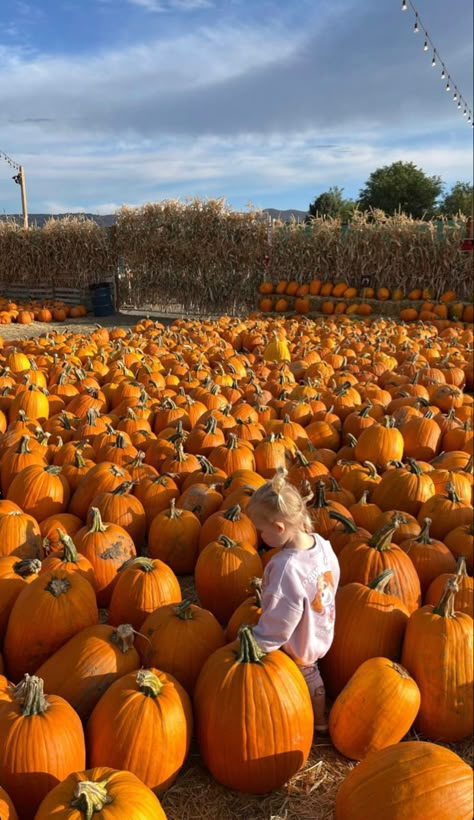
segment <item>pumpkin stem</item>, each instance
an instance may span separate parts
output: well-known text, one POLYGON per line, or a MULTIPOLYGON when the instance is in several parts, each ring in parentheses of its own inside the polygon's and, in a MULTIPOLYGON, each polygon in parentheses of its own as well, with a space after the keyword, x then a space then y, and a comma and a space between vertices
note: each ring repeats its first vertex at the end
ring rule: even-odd
POLYGON ((464 556, 458 556, 456 567, 456 576, 457 580, 463 577, 467 576, 466 560, 464 556))
POLYGON ((40 559, 32 559, 29 558, 20 560, 14 564, 13 569, 16 574, 23 578, 28 577, 33 574, 37 574, 40 572, 42 565, 40 559))
POLYGON ((234 522, 240 520, 241 516, 241 508, 239 504, 237 504, 230 507, 226 511, 223 516, 226 520, 234 522))
POLYGON ((29 446, 30 437, 27 435, 23 435, 20 439, 16 452, 18 454, 27 454, 31 453, 29 446))
POLYGON ((226 535, 225 534, 221 534, 217 539, 218 543, 222 545, 226 549, 235 547, 238 543, 226 535))
POLYGON ((428 545, 432 543, 432 539, 430 537, 429 530, 432 522, 431 518, 428 517, 424 519, 422 529, 419 535, 416 539, 416 542, 428 545))
POLYGON ((206 475, 213 475, 219 472, 205 456, 199 455, 197 457, 200 464, 202 473, 206 475))
POLYGON ((77 563, 79 559, 79 554, 75 545, 72 539, 68 534, 64 533, 58 528, 57 530, 60 541, 63 547, 62 561, 68 563, 77 563))
POLYGON ((135 566, 139 568, 145 572, 149 572, 153 571, 154 567, 153 561, 151 558, 143 556, 139 556, 137 557, 129 558, 121 565, 117 571, 120 572, 127 568, 131 566, 135 566))
POLYGON ((66 593, 71 587, 70 581, 66 577, 62 577, 53 576, 46 585, 45 590, 51 593, 53 597, 57 598, 61 595, 66 593))
POLYGON ((368 584, 366 585, 370 588, 379 592, 385 593, 389 584, 391 580, 395 574, 393 569, 387 568, 368 584))
POLYGON ((151 697, 156 698, 160 695, 163 688, 163 684, 158 677, 158 676, 148 669, 142 669, 137 672, 136 681, 142 693, 147 697, 151 697))
POLYGON ((391 668, 395 670, 402 678, 407 679, 411 679, 411 677, 407 670, 404 667, 399 664, 392 661, 391 660, 390 666, 391 664, 391 668))
POLYGON ((261 603, 262 583, 262 578, 258 577, 253 577, 250 582, 254 592, 255 600, 255 605, 259 608, 261 608, 262 602, 261 603))
POLYGON ((91 524, 88 533, 106 532, 107 527, 103 524, 100 511, 97 507, 91 507, 89 513, 91 524))
POLYGON ((407 464, 408 462, 410 468, 410 472, 417 475, 422 475, 422 471, 418 464, 414 458, 409 457, 408 459, 407 457, 407 464))
POLYGON ((316 484, 316 497, 314 502, 313 507, 318 509, 330 506, 329 505, 326 498, 326 486, 323 480, 319 480, 316 484))
POLYGON ((331 519, 336 520, 343 524, 344 529, 343 531, 348 534, 357 533, 357 528, 353 521, 348 518, 336 510, 329 510, 329 516, 331 519))
POLYGON ((236 662, 241 663, 253 663, 262 664, 262 659, 266 654, 260 650, 255 640, 251 627, 244 625, 240 627, 238 634, 239 646, 239 650, 236 654, 236 662))
POLYGON ((103 811, 104 807, 112 802, 112 798, 108 794, 106 788, 108 780, 104 780, 99 782, 89 781, 81 781, 75 786, 73 799, 70 804, 71 808, 75 808, 85 815, 85 820, 92 820, 94 813, 103 811))
POLYGON ((50 706, 44 694, 43 688, 44 686, 43 679, 36 676, 31 676, 26 672, 21 682, 12 688, 12 693, 15 700, 20 704, 23 717, 27 717, 35 715, 43 715, 50 706))
POLYGON ((118 487, 111 491, 111 494, 115 496, 122 496, 130 493, 130 491, 137 482, 132 480, 133 481, 125 481, 121 483, 118 487))
POLYGON ((407 519, 402 515, 396 512, 392 517, 391 520, 381 527, 367 542, 369 546, 381 552, 383 552, 390 549, 393 534, 400 525, 406 523, 407 519))
POLYGON ((182 620, 191 620, 194 618, 193 611, 191 607, 192 603, 190 599, 184 599, 183 601, 173 607, 174 614, 182 620))
POLYGON ((121 624, 111 633, 110 639, 113 644, 119 647, 122 653, 124 654, 131 649, 134 643, 134 628, 129 624, 121 624))
POLYGON ((459 588, 456 577, 452 577, 448 578, 440 600, 437 606, 433 610, 433 614, 436 614, 446 618, 451 618, 455 617, 454 604, 454 597, 459 588))
POLYGON ((448 496, 450 501, 453 503, 460 503, 460 499, 456 492, 454 484, 450 481, 446 483, 446 492, 448 496))

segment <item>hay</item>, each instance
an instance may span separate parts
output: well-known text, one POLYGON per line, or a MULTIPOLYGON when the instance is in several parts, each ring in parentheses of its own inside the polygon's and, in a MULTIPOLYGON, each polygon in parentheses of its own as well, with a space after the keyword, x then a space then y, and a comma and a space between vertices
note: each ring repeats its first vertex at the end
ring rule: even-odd
POLYGON ((328 820, 332 818, 336 792, 343 779, 355 764, 339 756, 328 741, 315 739, 306 766, 282 788, 267 795, 249 795, 227 789, 215 782, 203 765, 197 747, 194 743, 187 761, 176 782, 160 800, 169 820, 328 820))

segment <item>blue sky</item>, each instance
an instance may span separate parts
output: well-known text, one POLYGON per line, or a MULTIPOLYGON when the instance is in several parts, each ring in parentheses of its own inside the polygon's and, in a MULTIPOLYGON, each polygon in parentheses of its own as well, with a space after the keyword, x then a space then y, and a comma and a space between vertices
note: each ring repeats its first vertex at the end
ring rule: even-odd
MULTIPOLYGON (((332 185, 341 186, 347 196, 356 196, 373 169, 397 160, 412 160, 428 174, 441 176, 447 186, 472 179, 473 131, 444 90, 440 64, 431 68, 432 52, 423 53, 423 34, 413 35, 413 12, 401 13, 399 0, 118 0, 0 0, 0 149, 25 166, 30 212, 90 211, 107 214, 124 204, 188 197, 224 197, 234 209, 248 206, 307 209, 309 201, 332 185)), ((416 0, 416 7, 451 76, 472 108, 473 42, 472 4, 467 0, 416 0)), ((20 211, 19 187, 11 181, 11 169, 0 159, 0 213, 20 211)))

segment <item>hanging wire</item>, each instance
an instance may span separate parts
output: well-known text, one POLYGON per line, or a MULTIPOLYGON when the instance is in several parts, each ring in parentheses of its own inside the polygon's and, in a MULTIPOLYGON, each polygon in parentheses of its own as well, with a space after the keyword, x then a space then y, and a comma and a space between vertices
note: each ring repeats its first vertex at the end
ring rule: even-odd
MULTIPOLYGON (((424 38, 423 50, 426 52, 432 49, 432 59, 431 63, 432 67, 436 67, 438 60, 442 66, 441 79, 444 80, 447 75, 446 91, 450 91, 452 79, 447 70, 445 62, 441 57, 420 17, 420 15, 412 0, 402 0, 401 9, 404 12, 408 10, 408 5, 410 6, 415 15, 415 19, 413 31, 416 35, 422 30, 424 38)), ((458 109, 463 109, 462 114, 467 118, 467 122, 474 127, 474 119, 471 107, 456 85, 455 86, 455 92, 453 97, 453 101, 457 102, 458 109)))
POLYGON ((3 151, 0 148, 0 158, 5 160, 9 166, 13 169, 17 171, 20 171, 20 165, 16 162, 3 151))

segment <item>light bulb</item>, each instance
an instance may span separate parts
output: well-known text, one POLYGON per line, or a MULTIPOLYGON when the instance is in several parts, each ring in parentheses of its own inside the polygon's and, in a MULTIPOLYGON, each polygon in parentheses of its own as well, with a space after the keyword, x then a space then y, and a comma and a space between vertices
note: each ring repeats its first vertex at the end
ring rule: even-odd
POLYGON ((436 65, 436 62, 435 55, 434 53, 432 58, 431 65, 433 67, 437 66, 436 65))
POLYGON ((457 106, 458 109, 462 108, 461 107, 461 103, 459 99, 457 106))
POLYGON ((467 109, 465 108, 463 112, 463 116, 467 116, 467 109))
POLYGON ((402 4, 401 9, 403 11, 407 11, 407 4, 406 0, 402 0, 402 4))
POLYGON ((456 89, 453 96, 453 97, 454 102, 457 98, 457 93, 456 89))
POLYGON ((469 114, 468 117, 468 122, 472 121, 471 120, 471 114, 469 114))
POLYGON ((419 31, 418 18, 417 16, 414 25, 414 30, 413 28, 414 33, 418 33, 419 31))
POLYGON ((428 41, 426 40, 425 40, 423 48, 424 51, 428 51, 429 47, 428 45, 428 41))
POLYGON ((449 78, 448 81, 446 84, 446 91, 450 91, 450 87, 449 78))
POLYGON ((444 67, 443 67, 441 75, 441 79, 445 79, 446 75, 444 67))

